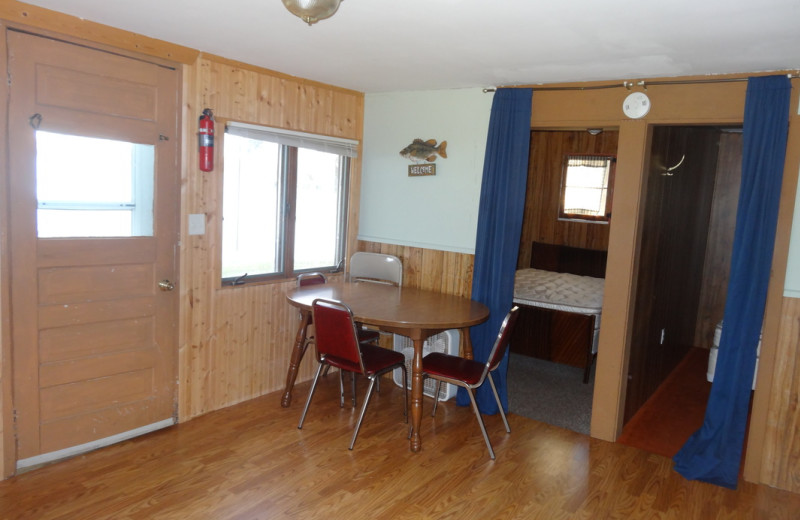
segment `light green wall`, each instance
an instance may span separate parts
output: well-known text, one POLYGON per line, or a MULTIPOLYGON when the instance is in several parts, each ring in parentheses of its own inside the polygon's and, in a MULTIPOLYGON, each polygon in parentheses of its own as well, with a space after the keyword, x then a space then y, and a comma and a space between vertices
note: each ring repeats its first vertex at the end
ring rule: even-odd
POLYGON ((359 231, 358 236, 361 240, 467 253, 474 253, 481 182, 487 132, 493 94, 477 89, 446 90, 369 94, 365 95, 365 115, 359 231), (416 138, 447 141, 447 158, 436 158, 436 176, 408 177, 408 165, 413 164, 398 153, 416 138))

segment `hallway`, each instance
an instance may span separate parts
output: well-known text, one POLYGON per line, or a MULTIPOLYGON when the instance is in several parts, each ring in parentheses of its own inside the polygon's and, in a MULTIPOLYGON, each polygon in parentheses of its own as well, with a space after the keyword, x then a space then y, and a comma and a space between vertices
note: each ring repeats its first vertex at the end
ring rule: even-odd
POLYGON ((672 457, 692 434, 702 426, 706 405, 712 384, 706 380, 708 350, 696 347, 691 349, 687 355, 654 394, 623 428, 623 432, 616 442, 667 457, 672 457))

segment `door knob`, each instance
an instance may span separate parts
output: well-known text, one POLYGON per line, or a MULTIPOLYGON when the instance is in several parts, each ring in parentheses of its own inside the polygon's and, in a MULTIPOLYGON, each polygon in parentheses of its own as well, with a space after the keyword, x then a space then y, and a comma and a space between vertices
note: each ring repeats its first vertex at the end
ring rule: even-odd
POLYGON ((172 291, 175 287, 173 283, 167 279, 165 279, 158 282, 158 287, 163 291, 172 291))

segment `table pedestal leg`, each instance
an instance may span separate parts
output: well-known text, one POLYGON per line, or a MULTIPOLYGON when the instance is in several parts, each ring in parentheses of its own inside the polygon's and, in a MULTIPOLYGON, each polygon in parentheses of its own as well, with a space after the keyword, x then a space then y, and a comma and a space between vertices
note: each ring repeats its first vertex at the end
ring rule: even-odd
POLYGON ((470 334, 470 327, 460 329, 460 345, 465 359, 473 359, 473 354, 471 341, 470 334))
POLYGON ((412 434, 410 442, 411 451, 418 452, 421 448, 420 428, 421 424, 423 403, 423 381, 422 358, 424 340, 420 339, 414 339, 414 353, 412 366, 411 385, 411 406, 412 434))
POLYGON ((301 311, 301 322, 296 337, 295 343, 292 352, 287 374, 285 390, 281 402, 281 407, 288 407, 291 403, 292 398, 291 394, 296 378, 300 363, 304 355, 307 346, 306 339, 307 329, 309 325, 311 317, 310 311, 301 311))

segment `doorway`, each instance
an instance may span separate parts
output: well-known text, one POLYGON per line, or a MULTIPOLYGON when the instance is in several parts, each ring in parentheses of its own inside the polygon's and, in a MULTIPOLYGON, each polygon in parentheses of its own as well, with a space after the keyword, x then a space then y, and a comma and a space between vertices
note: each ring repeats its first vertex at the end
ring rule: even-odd
MULTIPOLYGON (((562 177, 571 157, 594 158, 612 158, 616 157, 619 133, 616 128, 563 130, 532 130, 531 135, 527 188, 517 270, 542 266, 533 251, 549 250, 564 261, 563 268, 552 266, 544 269, 602 278, 605 271, 605 252, 608 248, 609 230, 613 222, 613 199, 610 221, 564 216, 562 200, 562 177)), ((588 435, 590 430, 594 377, 594 362, 585 383, 585 368, 587 364, 587 346, 593 341, 594 317, 531 307, 523 307, 511 345, 508 380, 509 390, 509 408, 512 412, 588 435)))
POLYGON ((702 423, 710 382, 706 381, 708 354, 713 344, 715 331, 724 313, 741 173, 742 134, 740 129, 703 126, 654 126, 652 132, 643 225, 625 407, 625 424, 620 441, 671 456, 702 423), (637 444, 637 439, 647 439, 647 445, 637 444))
POLYGON ((17 470, 70 455, 113 441, 174 423, 176 402, 177 284, 179 99, 180 73, 171 66, 8 29, 7 40, 10 93, 8 117, 9 139, 9 210, 13 376, 17 470))

